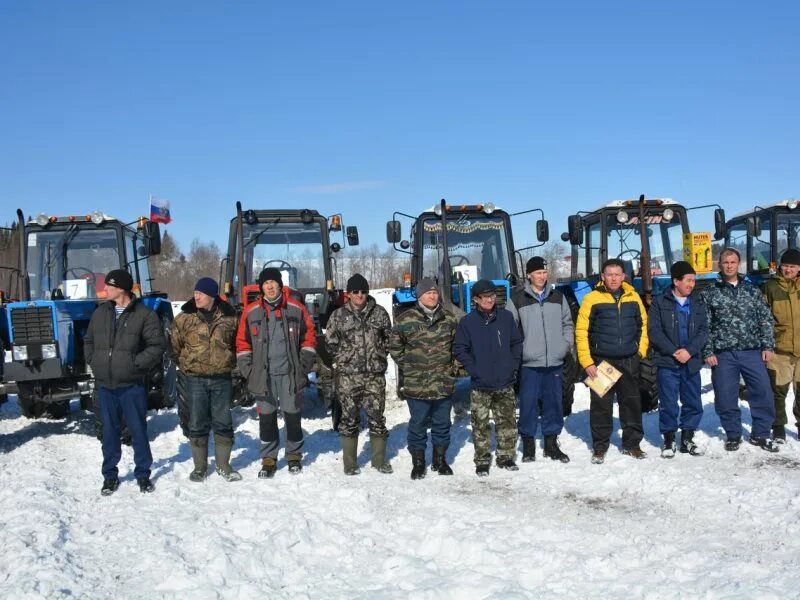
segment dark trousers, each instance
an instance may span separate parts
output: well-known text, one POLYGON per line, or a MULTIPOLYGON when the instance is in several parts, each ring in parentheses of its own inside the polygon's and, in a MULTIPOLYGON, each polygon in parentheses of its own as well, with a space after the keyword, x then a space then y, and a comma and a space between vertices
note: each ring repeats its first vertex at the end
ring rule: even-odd
POLYGON ((522 367, 520 372, 518 429, 520 436, 531 438, 535 437, 539 424, 539 418, 541 412, 541 427, 543 436, 558 435, 562 432, 563 424, 563 370, 561 366, 556 367, 536 368, 522 367))
POLYGON ((659 394, 659 424, 661 433, 674 432, 678 429, 679 421, 681 430, 696 430, 699 426, 703 412, 701 397, 701 380, 699 372, 691 374, 685 365, 676 369, 666 368, 658 368, 657 379, 659 394))
POLYGON ((189 431, 189 437, 207 437, 212 429, 219 436, 234 438, 231 411, 232 384, 230 376, 186 376, 186 387, 188 395, 189 413, 188 427, 189 431))
POLYGON ((121 420, 123 415, 131 436, 135 465, 134 474, 136 478, 149 477, 151 472, 152 458, 146 427, 147 395, 143 385, 133 385, 115 389, 99 388, 99 395, 101 418, 103 426, 102 447, 103 457, 102 472, 104 479, 113 479, 118 477, 118 464, 121 458, 121 420))
POLYGON ((743 378, 747 389, 746 398, 750 406, 752 421, 752 437, 770 437, 775 417, 774 399, 765 363, 763 362, 760 350, 747 350, 745 351, 729 351, 717 353, 718 365, 712 369, 712 380, 715 396, 715 409, 728 438, 738 438, 742 435, 741 412, 739 405, 739 376, 743 378))
POLYGON ((619 416, 622 427, 622 449, 629 449, 638 447, 643 437, 641 406, 641 399, 639 387, 639 359, 638 354, 627 358, 597 359, 596 365, 604 359, 623 374, 615 385, 601 398, 595 392, 591 391, 590 414, 590 425, 592 437, 593 450, 606 452, 609 446, 613 423, 613 398, 617 397, 619 416))
POLYGON ((430 425, 431 439, 433 447, 448 447, 450 442, 451 414, 451 397, 446 397, 441 399, 431 400, 407 398, 410 415, 407 440, 409 452, 426 450, 428 437, 427 430, 430 425))

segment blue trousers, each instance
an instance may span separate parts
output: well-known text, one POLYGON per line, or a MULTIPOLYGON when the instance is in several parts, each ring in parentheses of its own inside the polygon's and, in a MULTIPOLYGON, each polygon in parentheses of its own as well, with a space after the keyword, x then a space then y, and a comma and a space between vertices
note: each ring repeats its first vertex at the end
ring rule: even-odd
POLYGON ((189 398, 189 418, 188 423, 189 437, 207 437, 212 429, 216 435, 230 438, 234 438, 231 411, 232 382, 230 376, 186 376, 186 387, 189 398))
POLYGON ((760 350, 748 350, 744 351, 729 351, 717 353, 718 365, 712 369, 712 382, 715 394, 715 409, 728 438, 742 437, 741 412, 739 405, 739 375, 743 376, 747 390, 747 400, 750 406, 752 421, 751 435, 757 437, 770 437, 775 415, 774 399, 765 364, 762 359, 760 350))
POLYGON ((534 438, 539 426, 540 408, 539 402, 541 398, 541 423, 542 435, 547 436, 561 434, 563 427, 563 370, 561 366, 540 368, 522 367, 520 371, 519 402, 519 411, 518 430, 521 437, 534 438))
POLYGON ((699 371, 691 375, 687 366, 683 365, 676 369, 668 368, 659 368, 657 372, 657 380, 659 395, 659 424, 661 434, 677 431, 679 422, 681 430, 694 430, 698 429, 703 412, 701 397, 701 379, 699 371))
POLYGON ((118 464, 121 458, 121 420, 123 416, 131 435, 135 466, 134 474, 136 478, 149 477, 153 460, 148 439, 146 422, 147 404, 147 395, 143 385, 132 385, 115 389, 99 388, 100 413, 103 427, 102 446, 103 457, 102 472, 104 479, 113 479, 118 477, 118 464))
POLYGON ((427 430, 430 425, 431 439, 433 447, 448 447, 450 442, 451 414, 451 396, 436 400, 431 400, 407 398, 410 415, 408 430, 407 442, 409 451, 425 451, 428 437, 427 430))

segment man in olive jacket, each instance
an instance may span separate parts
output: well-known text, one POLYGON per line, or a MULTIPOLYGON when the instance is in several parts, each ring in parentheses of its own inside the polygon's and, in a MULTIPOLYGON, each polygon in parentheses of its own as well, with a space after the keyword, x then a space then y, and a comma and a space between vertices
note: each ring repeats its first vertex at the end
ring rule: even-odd
POLYGON ((384 460, 388 435, 384 413, 385 407, 385 378, 391 322, 387 311, 370 296, 368 281, 357 272, 347 282, 348 301, 341 307, 335 310, 328 321, 325 336, 327 346, 333 358, 337 393, 343 408, 339 431, 343 452, 343 467, 346 475, 355 475, 361 472, 356 461, 361 407, 365 410, 368 419, 372 457, 372 467, 383 473, 392 473, 392 466, 384 460))
POLYGON ((166 346, 161 324, 157 315, 143 304, 132 294, 133 280, 127 271, 120 269, 110 271, 106 277, 107 302, 100 304, 93 314, 84 337, 84 348, 86 363, 91 366, 98 390, 103 431, 102 441, 103 461, 102 470, 104 481, 101 491, 102 495, 110 495, 119 488, 118 465, 121 455, 121 420, 123 416, 131 434, 135 465, 134 473, 141 492, 146 494, 155 490, 150 478, 152 459, 146 427, 147 395, 144 385, 145 375, 162 360, 166 346))
POLYGON ((798 397, 800 376, 800 281, 797 276, 800 271, 800 252, 796 249, 788 249, 782 255, 780 261, 780 273, 768 281, 764 288, 765 299, 771 310, 775 321, 775 352, 767 364, 767 368, 774 395, 775 407, 775 420, 773 426, 773 439, 778 443, 785 443, 785 428, 788 422, 786 411, 786 399, 790 388, 794 387, 793 415, 795 420, 795 424, 800 434, 800 401, 798 397))
POLYGON ((236 365, 235 345, 237 321, 236 311, 225 301, 218 297, 218 286, 215 280, 204 276, 196 283, 192 299, 184 304, 172 327, 171 344, 173 355, 185 379, 185 387, 188 397, 188 435, 191 445, 194 468, 189 477, 191 481, 200 482, 205 481, 208 465, 209 432, 213 429, 215 453, 216 471, 229 482, 241 480, 241 475, 230 467, 230 458, 234 437, 231 409, 232 384, 231 373, 236 365))

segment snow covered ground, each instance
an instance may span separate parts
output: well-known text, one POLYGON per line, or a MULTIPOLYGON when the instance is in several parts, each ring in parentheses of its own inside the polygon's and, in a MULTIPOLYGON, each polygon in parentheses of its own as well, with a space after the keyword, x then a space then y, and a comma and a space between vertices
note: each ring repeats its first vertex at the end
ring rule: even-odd
POLYGON ((407 409, 395 399, 388 404, 390 459, 397 472, 387 477, 369 468, 368 438, 362 436, 360 459, 365 471, 358 477, 343 476, 337 437, 313 394, 308 394, 304 472, 291 477, 282 461, 274 481, 258 480, 258 429, 254 409, 237 409, 234 466, 243 472, 244 481, 230 484, 215 475, 203 484, 190 483, 191 457, 173 410, 149 417, 156 493, 141 496, 131 476, 132 451, 124 447, 121 489, 109 499, 99 496, 101 452, 92 434, 92 417, 75 406, 67 421, 26 421, 13 398, 0 408, 0 545, 0 597, 31 597, 342 598, 346 597, 431 598, 623 597, 797 597, 798 558, 800 554, 800 443, 793 431, 777 456, 745 444, 738 453, 725 453, 708 391, 700 441, 708 449, 705 457, 659 458, 657 415, 645 415, 647 460, 636 461, 612 450, 603 466, 589 464, 588 393, 580 385, 574 413, 567 421, 562 447, 573 459, 567 466, 544 460, 522 465, 517 474, 493 470, 489 478, 478 479, 473 472, 469 419, 456 420, 449 455, 456 474, 449 478, 430 474, 420 483, 409 480, 411 465, 405 446, 407 409))

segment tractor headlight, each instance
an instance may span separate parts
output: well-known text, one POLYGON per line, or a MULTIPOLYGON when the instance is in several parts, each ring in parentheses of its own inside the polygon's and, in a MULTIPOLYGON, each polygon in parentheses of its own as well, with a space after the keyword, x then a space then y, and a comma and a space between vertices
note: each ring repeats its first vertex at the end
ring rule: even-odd
POLYGON ((671 208, 667 208, 662 212, 662 217, 664 221, 669 222, 674 218, 674 212, 671 208))
POLYGON ((105 221, 104 216, 102 212, 100 211, 95 211, 91 213, 91 222, 96 225, 100 225, 105 221))
POLYGON ((43 213, 41 213, 36 217, 35 221, 40 227, 44 227, 48 225, 49 221, 49 217, 43 213))
POLYGON ((52 359, 57 357, 56 348, 56 344, 44 344, 42 347, 42 357, 45 359, 52 359))
POLYGON ((628 222, 629 218, 629 216, 627 212, 623 210, 621 210, 616 214, 616 218, 619 223, 623 224, 628 222))
POLYGON ((27 360, 28 356, 27 347, 25 346, 14 346, 12 351, 14 360, 22 361, 27 360))
POLYGON ((489 203, 484 204, 483 210, 485 214, 489 215, 493 213, 496 209, 496 207, 494 203, 489 202, 489 203))

